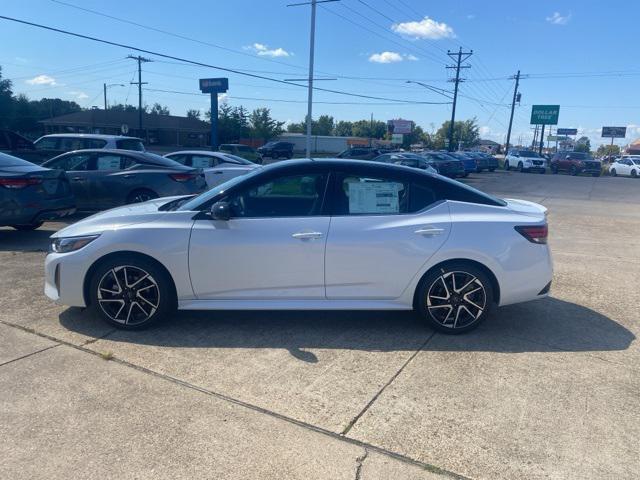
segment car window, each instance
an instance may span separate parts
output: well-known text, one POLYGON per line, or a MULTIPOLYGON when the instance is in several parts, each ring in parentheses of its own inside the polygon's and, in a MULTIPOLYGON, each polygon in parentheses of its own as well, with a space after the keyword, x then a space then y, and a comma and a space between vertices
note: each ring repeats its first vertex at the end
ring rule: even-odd
POLYGON ((136 151, 145 151, 144 145, 141 140, 137 139, 121 139, 116 141, 116 147, 119 149, 129 150, 136 151))
POLYGON ((191 166, 194 168, 210 168, 218 164, 217 160, 214 157, 202 155, 191 155, 192 162, 191 166))
POLYGON ((409 211, 411 213, 417 212, 426 208, 436 202, 438 198, 434 189, 424 184, 416 183, 412 183, 410 188, 409 211))
POLYGON ((131 168, 139 164, 133 158, 125 157, 123 155, 122 160, 121 166, 122 170, 131 168))
POLYGON ((340 173, 336 175, 336 188, 333 208, 336 215, 388 215, 406 213, 408 208, 408 183, 380 176, 368 176, 354 174, 340 173))
POLYGON ((326 187, 327 175, 323 173, 310 174, 287 176, 277 178, 249 188, 235 195, 228 200, 230 204, 232 217, 284 217, 320 215, 324 194, 326 187))
POLYGON ((36 141, 34 145, 36 149, 43 150, 54 150, 58 148, 58 137, 46 137, 40 139, 36 141))
POLYGON ((7 150, 11 149, 11 146, 7 137, 4 132, 0 131, 0 149, 3 149, 7 150))
POLYGON ((84 143, 82 138, 74 137, 61 137, 60 140, 60 144, 59 149, 66 151, 71 151, 84 149, 84 143))
POLYGON ((251 148, 247 146, 241 145, 242 146, 238 146, 237 149, 240 152, 251 152, 252 150, 251 148))
POLYGON ((96 166, 96 170, 102 171, 109 170, 120 170, 122 167, 122 158, 120 155, 108 154, 100 154, 97 158, 96 166))
POLYGON ((223 160, 226 163, 231 163, 245 165, 252 165, 254 164, 250 161, 241 157, 230 154, 222 154, 223 160))
POLYGON ((175 154, 170 155, 167 155, 166 158, 177 162, 181 164, 185 165, 187 160, 187 154, 175 154))
POLYGON ((107 142, 105 140, 99 139, 83 138, 79 143, 83 146, 80 148, 87 149, 99 149, 104 148, 107 142))
POLYGON ((394 163, 415 168, 418 168, 419 165, 418 160, 412 159, 402 159, 402 158, 398 160, 394 162, 394 163))
POLYGON ((87 154, 77 153, 79 154, 70 155, 60 158, 52 160, 43 164, 46 168, 57 169, 68 171, 84 171, 89 169, 89 159, 91 158, 91 154, 87 154))

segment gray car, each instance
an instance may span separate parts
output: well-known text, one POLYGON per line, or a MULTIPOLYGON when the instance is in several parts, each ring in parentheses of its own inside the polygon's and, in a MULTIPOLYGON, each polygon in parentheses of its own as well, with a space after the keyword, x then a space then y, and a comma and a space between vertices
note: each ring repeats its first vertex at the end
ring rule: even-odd
POLYGON ((42 225, 43 221, 62 217, 72 214, 75 210, 75 200, 68 181, 64 172, 41 167, 29 162, 0 152, 0 226, 11 226, 18 230, 33 230, 42 225))
POLYGON ((200 193, 206 187, 204 175, 201 170, 188 167, 166 158, 151 153, 112 149, 92 149, 70 152, 56 157, 44 163, 43 166, 66 171, 76 198, 78 209, 85 210, 99 210, 121 205, 146 201, 159 197, 200 193))

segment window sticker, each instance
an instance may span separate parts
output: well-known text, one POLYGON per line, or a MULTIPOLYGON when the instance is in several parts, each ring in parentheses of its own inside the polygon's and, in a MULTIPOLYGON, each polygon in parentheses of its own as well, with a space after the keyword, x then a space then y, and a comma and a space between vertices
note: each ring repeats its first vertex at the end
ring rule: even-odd
POLYGON ((348 182, 349 213, 354 214, 360 214, 369 213, 374 214, 399 213, 399 193, 403 188, 403 184, 396 182, 348 182))
POLYGON ((201 157, 193 156, 192 159, 192 167, 195 168, 209 168, 210 166, 210 159, 207 157, 201 157))
POLYGON ((97 163, 97 170, 120 170, 120 156, 99 156, 97 163))

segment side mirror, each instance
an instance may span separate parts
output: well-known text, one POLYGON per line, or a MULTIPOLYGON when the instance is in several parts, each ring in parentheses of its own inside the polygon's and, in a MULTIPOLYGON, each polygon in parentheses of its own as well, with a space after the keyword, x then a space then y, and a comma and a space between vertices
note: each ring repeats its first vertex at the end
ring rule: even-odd
POLYGON ((213 204, 210 211, 212 219, 217 220, 227 221, 231 218, 231 214, 230 207, 229 203, 224 201, 220 201, 213 204))

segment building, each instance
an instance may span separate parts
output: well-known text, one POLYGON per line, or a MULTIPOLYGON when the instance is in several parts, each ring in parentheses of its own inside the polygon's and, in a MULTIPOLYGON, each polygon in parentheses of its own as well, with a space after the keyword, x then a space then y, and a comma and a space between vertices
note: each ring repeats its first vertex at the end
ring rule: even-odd
POLYGON ((500 153, 501 149, 501 145, 495 141, 489 140, 482 140, 482 138, 479 142, 479 150, 489 154, 495 154, 500 153))
POLYGON ((168 115, 160 115, 143 113, 143 130, 138 130, 139 115, 137 111, 125 111, 91 109, 55 117, 41 121, 47 134, 58 133, 93 133, 136 136, 143 139, 150 146, 187 147, 206 147, 210 140, 210 125, 206 122, 193 118, 168 115))
POLYGON ((640 139, 638 139, 631 143, 630 143, 626 150, 626 153, 630 155, 640 155, 640 139))
MULTIPOLYGON (((376 147, 389 147, 392 143, 386 140, 372 139, 361 137, 329 136, 313 135, 311 138, 312 142, 311 151, 317 153, 339 153, 353 146, 369 146, 371 141, 371 146, 376 147)), ((276 140, 294 143, 294 152, 304 152, 306 149, 306 135, 299 133, 283 133, 276 140)))

